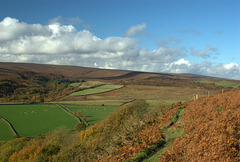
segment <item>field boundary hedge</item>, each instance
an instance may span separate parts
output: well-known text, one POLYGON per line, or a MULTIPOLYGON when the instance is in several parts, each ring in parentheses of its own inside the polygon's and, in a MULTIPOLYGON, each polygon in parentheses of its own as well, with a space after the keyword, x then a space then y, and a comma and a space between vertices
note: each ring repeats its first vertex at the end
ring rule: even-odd
POLYGON ((10 130, 14 133, 15 137, 20 137, 20 136, 16 130, 13 126, 8 120, 1 116, 0 115, 0 119, 4 121, 10 128, 10 130))
MULTIPOLYGON (((125 85, 122 85, 122 87, 118 88, 111 89, 107 91, 94 93, 90 94, 80 95, 71 95, 78 92, 80 92, 78 91, 73 93, 67 96, 67 99, 69 97, 84 96, 94 95, 106 93, 121 89, 125 87, 125 85)), ((84 89, 85 90, 97 88, 105 85, 109 85, 107 84, 102 84, 104 85, 100 85, 96 87, 84 89)), ((84 90, 82 90, 79 91, 83 91, 84 90)))
POLYGON ((83 122, 87 127, 89 125, 86 120, 83 119, 83 118, 76 115, 68 108, 66 106, 59 104, 55 104, 58 106, 62 109, 69 114, 73 116, 81 123, 83 122))

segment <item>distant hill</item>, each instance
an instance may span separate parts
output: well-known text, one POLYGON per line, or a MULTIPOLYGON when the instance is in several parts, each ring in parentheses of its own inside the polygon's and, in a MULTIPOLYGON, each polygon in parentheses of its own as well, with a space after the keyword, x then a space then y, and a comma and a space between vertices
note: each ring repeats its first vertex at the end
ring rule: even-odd
POLYGON ((134 80, 144 79, 145 80, 153 80, 165 78, 174 79, 212 79, 216 77, 214 77, 192 74, 181 74, 159 73, 144 72, 134 71, 122 70, 102 69, 94 68, 77 66, 59 65, 36 64, 32 63, 12 63, 0 62, 0 78, 12 79, 16 80, 18 78, 24 79, 28 77, 39 75, 49 77, 75 78, 84 79, 89 79, 106 80, 110 81, 129 80, 133 79, 134 80))
POLYGON ((228 85, 228 80, 232 82, 229 84, 235 84, 234 87, 240 85, 240 81, 223 79, 214 77, 192 74, 180 74, 162 73, 142 72, 138 71, 118 70, 102 69, 78 66, 56 65, 37 64, 29 63, 10 63, 2 62, 0 65, 0 102, 9 102, 24 101, 37 102, 45 100, 46 101, 51 101, 61 99, 77 90, 69 86, 69 84, 84 81, 98 81, 103 82, 103 84, 134 85, 164 86, 187 88, 199 88, 207 90, 218 90, 223 88, 224 86, 229 89, 228 85), (227 81, 220 84, 214 84, 218 81, 227 81))

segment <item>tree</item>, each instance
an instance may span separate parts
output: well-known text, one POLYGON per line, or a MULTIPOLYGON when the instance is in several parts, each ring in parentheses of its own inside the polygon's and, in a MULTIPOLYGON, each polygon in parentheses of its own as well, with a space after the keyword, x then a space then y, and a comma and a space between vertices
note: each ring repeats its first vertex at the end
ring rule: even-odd
POLYGON ((81 117, 82 113, 82 111, 80 110, 77 111, 77 116, 80 117, 81 117))
POLYGON ((85 130, 86 129, 86 125, 83 123, 79 123, 75 125, 74 130, 79 131, 85 130))
POLYGON ((40 102, 44 102, 44 99, 42 98, 40 98, 40 102))

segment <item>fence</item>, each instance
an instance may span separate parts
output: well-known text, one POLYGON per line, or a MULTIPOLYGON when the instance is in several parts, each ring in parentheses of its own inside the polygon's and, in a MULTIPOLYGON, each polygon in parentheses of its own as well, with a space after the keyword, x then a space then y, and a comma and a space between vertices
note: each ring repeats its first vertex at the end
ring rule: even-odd
POLYGON ((223 89, 222 88, 220 92, 220 90, 213 92, 215 91, 209 92, 211 91, 207 91, 206 93, 195 94, 193 97, 193 100, 196 100, 203 97, 208 97, 212 95, 215 95, 220 93, 224 93, 226 91, 223 89))

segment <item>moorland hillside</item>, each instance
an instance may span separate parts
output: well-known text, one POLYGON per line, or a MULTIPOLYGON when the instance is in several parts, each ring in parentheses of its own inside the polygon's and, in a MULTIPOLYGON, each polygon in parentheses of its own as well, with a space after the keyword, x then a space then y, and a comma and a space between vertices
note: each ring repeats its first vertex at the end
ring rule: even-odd
MULTIPOLYGON (((136 85, 163 86, 186 88, 198 88, 208 90, 219 90, 225 87, 215 84, 216 81, 223 81, 227 79, 224 79, 211 77, 191 74, 176 74, 156 73, 152 73, 121 70, 112 70, 92 68, 74 66, 52 65, 21 63, 0 63, 0 101, 5 102, 29 102, 52 101, 61 99, 79 89, 74 88, 69 86, 70 83, 89 81, 89 80, 102 82, 104 84, 136 85), (195 80, 212 80, 213 83, 198 82, 195 80)), ((227 80, 238 84, 240 81, 232 80, 227 80)), ((224 88, 228 90, 228 87, 224 88)))
POLYGON ((47 161, 125 161, 127 160, 140 161, 147 158, 152 158, 152 154, 158 151, 155 155, 155 160, 164 161, 240 161, 240 143, 240 101, 239 103, 240 90, 233 90, 229 92, 186 102, 174 104, 168 108, 160 105, 150 110, 146 109, 146 101, 140 100, 124 105, 111 114, 108 118, 83 131, 76 133, 59 130, 54 131, 45 136, 41 136, 34 138, 17 138, 10 141, 0 143, 0 157, 1 161, 15 161, 24 160, 47 161))
POLYGON ((240 89, 240 81, 189 74, 172 74, 139 72, 135 71, 111 70, 71 66, 50 65, 15 63, 0 63, 0 113, 0 128, 5 131, 0 132, 0 137, 6 141, 0 141, 0 161, 122 161, 204 161, 239 161, 240 127, 240 89), (39 128, 44 127, 43 131, 32 128, 39 128), (33 119, 38 122, 28 122, 33 119))
POLYGON ((181 127, 185 133, 184 137, 177 138, 174 142, 162 156, 162 161, 240 161, 240 90, 233 91, 197 100, 194 102, 190 102, 184 111, 184 114, 182 118, 182 123, 176 126, 176 128, 181 127))

